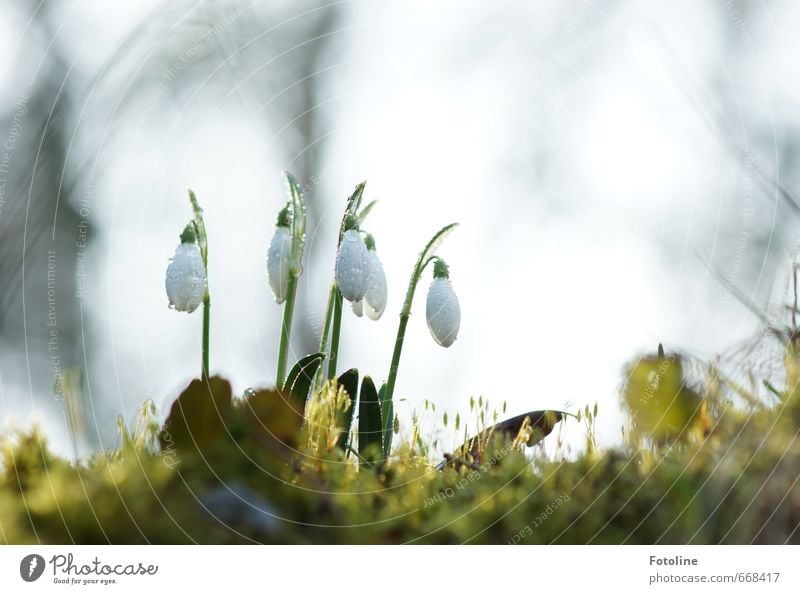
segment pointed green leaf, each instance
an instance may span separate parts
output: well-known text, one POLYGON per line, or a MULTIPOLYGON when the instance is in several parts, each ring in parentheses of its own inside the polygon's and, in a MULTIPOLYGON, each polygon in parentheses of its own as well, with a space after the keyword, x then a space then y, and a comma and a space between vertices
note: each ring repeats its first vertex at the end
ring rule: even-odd
POLYGON ((430 258, 435 255, 436 251, 441 244, 458 225, 458 223, 451 223, 441 229, 433 236, 420 255, 419 260, 420 263, 426 262, 430 258))
POLYGON ((193 222, 195 227, 197 238, 197 242, 200 249, 204 264, 207 266, 207 238, 202 209, 193 190, 189 189, 188 192, 190 201, 193 211, 193 222))
POLYGON ((370 213, 377 203, 377 200, 373 200, 367 204, 358 214, 358 219, 359 225, 363 224, 366 219, 370 213))
POLYGON ((386 383, 384 383, 379 390, 379 399, 381 403, 381 419, 383 431, 382 442, 382 455, 384 459, 388 458, 390 452, 393 433, 393 428, 394 410, 392 400, 387 396, 386 383))
POLYGON ((306 222, 306 216, 304 200, 298 184, 292 173, 284 172, 285 182, 286 187, 292 212, 292 248, 289 265, 291 274, 295 277, 299 277, 302 271, 302 258, 305 238, 306 222))
POLYGON ((348 209, 354 214, 359 210, 363 196, 363 193, 366 185, 366 181, 361 181, 356 187, 353 193, 348 200, 348 209))
POLYGON ((352 425, 358 396, 358 385, 359 373, 357 369, 352 368, 341 375, 337 380, 338 384, 344 388, 350 398, 350 407, 345 414, 342 426, 344 428, 338 439, 337 445, 342 449, 346 448, 347 442, 352 425))
POLYGON ((369 463, 375 462, 376 457, 380 455, 382 448, 382 440, 381 407, 378 393, 372 380, 369 376, 365 376, 362 383, 359 405, 359 455, 369 463))
POLYGON ((319 352, 304 357, 297 362, 291 370, 283 386, 282 391, 290 393, 292 397, 297 402, 301 411, 304 411, 305 404, 307 400, 310 387, 316 372, 325 357, 324 353, 319 352))
POLYGON ((344 235, 345 223, 349 214, 356 216, 361 203, 362 198, 366 183, 366 180, 357 185, 352 195, 348 198, 347 205, 344 212, 341 223, 338 242, 340 243, 344 235))

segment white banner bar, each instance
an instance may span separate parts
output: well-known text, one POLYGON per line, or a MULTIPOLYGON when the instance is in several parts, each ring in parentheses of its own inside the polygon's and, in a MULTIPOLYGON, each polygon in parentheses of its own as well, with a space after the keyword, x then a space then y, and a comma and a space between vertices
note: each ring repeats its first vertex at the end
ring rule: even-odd
POLYGON ((133 593, 178 591, 191 594, 186 588, 201 588, 203 593, 242 591, 279 592, 307 591, 314 587, 327 594, 365 590, 382 594, 399 592, 493 592, 518 590, 532 592, 630 592, 799 592, 798 549, 789 546, 661 547, 633 546, 618 547, 588 546, 437 547, 341 546, 299 547, 271 546, 0 546, 0 592, 45 592, 56 591, 133 593))

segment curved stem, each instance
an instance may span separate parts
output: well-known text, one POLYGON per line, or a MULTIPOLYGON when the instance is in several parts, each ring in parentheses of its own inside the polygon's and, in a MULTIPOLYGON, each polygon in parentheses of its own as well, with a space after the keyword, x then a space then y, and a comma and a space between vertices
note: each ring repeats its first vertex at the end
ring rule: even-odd
POLYGON ((287 290, 287 297, 284 308, 284 313, 281 330, 278 359, 276 377, 276 385, 281 388, 285 380, 288 356, 290 337, 297 286, 297 277, 290 274, 287 290))
MULTIPOLYGON (((412 272, 400 317, 400 321, 394 347, 389 374, 386 384, 386 390, 382 404, 382 421, 385 435, 393 420, 388 412, 392 409, 393 395, 395 387, 401 354, 416 287, 426 267, 437 258, 434 253, 438 246, 457 225, 457 223, 453 223, 444 227, 433 236, 420 254, 412 272)), ((384 458, 388 457, 390 443, 384 442, 383 447, 384 458)), ((391 436, 385 439, 390 440, 391 436)))

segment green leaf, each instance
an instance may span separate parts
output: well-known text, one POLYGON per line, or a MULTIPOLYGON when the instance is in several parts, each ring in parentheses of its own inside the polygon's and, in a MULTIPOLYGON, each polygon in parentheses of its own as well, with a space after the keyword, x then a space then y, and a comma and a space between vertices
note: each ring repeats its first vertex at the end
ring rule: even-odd
POLYGON ((284 172, 285 183, 292 211, 292 249, 289 261, 289 265, 290 273, 295 277, 299 277, 302 271, 302 258, 305 238, 306 224, 306 216, 304 200, 298 184, 292 173, 284 172))
POLYGON ((392 400, 387 396, 386 389, 386 383, 384 383, 379 390, 379 399, 381 403, 381 419, 383 431, 382 440, 382 458, 387 459, 390 453, 393 431, 393 426, 394 410, 392 400))
POLYGON ((348 198, 347 203, 340 226, 340 229, 337 246, 341 242, 345 231, 345 225, 348 215, 356 216, 361 203, 362 198, 366 183, 364 180, 357 185, 352 195, 348 198))
POLYGON ((301 358, 294 366, 291 370, 282 388, 282 392, 288 392, 297 403, 301 411, 304 411, 305 404, 308 398, 309 390, 315 374, 325 357, 325 353, 319 352, 301 358))
POLYGON ((344 429, 340 435, 337 444, 343 451, 346 447, 348 438, 353 422, 358 395, 358 385, 359 373, 357 369, 352 368, 342 374, 337 380, 338 385, 342 386, 350 398, 350 406, 345 415, 342 426, 344 429))
POLYGON ((436 251, 441 244, 458 225, 458 223, 451 223, 441 229, 433 236, 419 256, 418 265, 419 271, 421 274, 421 269, 427 264, 431 257, 435 255, 436 251))
POLYGON ((353 193, 348 200, 347 210, 348 210, 354 214, 356 214, 360 207, 363 196, 363 194, 366 185, 366 181, 361 181, 356 187, 353 193))
POLYGON ((369 376, 365 376, 362 383, 359 405, 359 456, 371 464, 382 451, 381 403, 373 381, 369 376))
POLYGON ((208 257, 207 238, 202 209, 193 190, 189 189, 188 192, 190 201, 193 211, 193 221, 196 231, 198 245, 200 249, 202 258, 205 266, 207 267, 208 257))
POLYGON ((373 200, 367 204, 358 214, 358 221, 359 225, 362 225, 370 213, 377 203, 377 200, 373 200))

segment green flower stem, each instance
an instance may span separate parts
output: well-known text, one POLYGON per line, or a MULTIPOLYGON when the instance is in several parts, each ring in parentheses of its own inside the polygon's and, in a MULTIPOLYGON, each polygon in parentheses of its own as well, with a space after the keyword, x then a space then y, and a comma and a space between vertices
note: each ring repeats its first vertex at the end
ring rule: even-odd
POLYGON ((328 367, 327 379, 334 379, 336 376, 336 370, 340 337, 343 300, 341 293, 334 284, 335 289, 334 304, 332 322, 332 328, 328 367))
POLYGON ((287 289, 287 298, 285 302, 281 332, 279 350, 277 369, 277 378, 276 383, 278 387, 282 387, 285 380, 288 356, 291 329, 296 295, 297 283, 297 277, 290 274, 287 289))
MULTIPOLYGON (((389 374, 386 385, 386 392, 384 397, 385 407, 381 404, 384 411, 388 410, 388 403, 392 402, 393 392, 394 392, 401 354, 411 310, 415 289, 424 268, 427 264, 427 262, 423 265, 417 264, 412 275, 407 292, 406 298, 400 316, 400 321, 394 347, 389 374)), ((383 420, 385 432, 388 423, 392 423, 392 419, 384 418, 383 420)))
MULTIPOLYGON (((320 344, 320 352, 327 353, 328 358, 327 379, 333 379, 336 375, 336 371, 339 341, 340 337, 343 298, 334 279, 330 289, 320 344), (332 328, 331 341, 330 347, 328 347, 328 337, 332 328)), ((361 182, 356 187, 353 194, 349 197, 338 235, 337 250, 342 241, 348 216, 352 216, 358 221, 363 220, 374 206, 375 200, 362 211, 360 220, 355 215, 359 208, 366 182, 361 182)), ((323 375, 321 367, 314 381, 314 393, 321 387, 323 375)))
MULTIPOLYGON (((390 371, 386 386, 386 392, 384 398, 384 402, 381 404, 383 416, 383 431, 386 432, 387 428, 393 421, 386 413, 389 408, 388 404, 391 403, 395 386, 403 344, 410 315, 410 302, 407 314, 404 306, 404 313, 401 314, 400 321, 396 338, 391 362, 390 371)), ((387 451, 388 449, 384 443, 383 450, 387 451)))
MULTIPOLYGON (((329 293, 320 341, 319 352, 324 353, 328 353, 328 343, 335 304, 335 300, 338 290, 335 280, 331 286, 329 293)), ((325 375, 323 366, 321 364, 315 376, 312 393, 316 393, 321 388, 324 374, 325 375)))
POLYGON ((209 361, 210 357, 210 294, 208 286, 208 251, 207 236, 203 216, 203 211, 199 204, 195 193, 189 188, 188 193, 194 216, 192 222, 206 275, 206 289, 203 300, 203 325, 202 348, 202 360, 201 375, 202 379, 208 379, 210 367, 209 361))
MULTIPOLYGON (((389 374, 386 384, 386 390, 381 404, 382 412, 382 421, 385 434, 393 421, 388 411, 393 409, 392 402, 397 376, 401 354, 414 296, 417 285, 425 269, 432 262, 436 260, 435 251, 441 243, 458 224, 453 223, 444 227, 433 236, 420 254, 412 272, 400 317, 400 321, 394 347, 389 374)), ((390 443, 382 443, 384 456, 388 456, 390 443)))
POLYGON ((210 334, 210 296, 207 290, 203 300, 203 327, 202 350, 202 378, 206 380, 209 376, 209 356, 210 334))
POLYGON ((326 352, 330 331, 333 312, 335 304, 335 300, 338 290, 338 288, 335 281, 334 281, 331 286, 329 293, 321 339, 319 352, 326 352))

